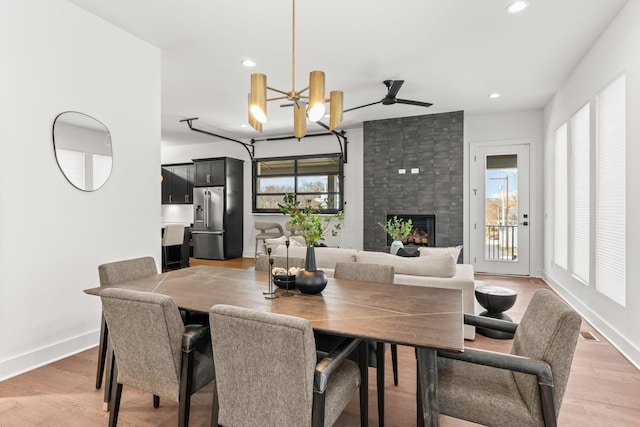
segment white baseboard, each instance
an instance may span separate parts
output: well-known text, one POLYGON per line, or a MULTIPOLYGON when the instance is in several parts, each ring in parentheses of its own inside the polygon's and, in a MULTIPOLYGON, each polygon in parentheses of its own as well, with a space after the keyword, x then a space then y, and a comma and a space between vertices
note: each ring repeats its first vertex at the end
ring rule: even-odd
POLYGON ((597 313, 587 306, 560 283, 553 279, 544 271, 542 279, 554 290, 587 321, 633 364, 636 368, 640 369, 640 348, 639 348, 618 331, 597 313))
POLYGON ((82 335, 78 336, 10 358, 0 361, 0 381, 2 381, 21 374, 46 365, 56 361, 84 351, 97 345, 99 341, 99 330, 95 330, 82 335))

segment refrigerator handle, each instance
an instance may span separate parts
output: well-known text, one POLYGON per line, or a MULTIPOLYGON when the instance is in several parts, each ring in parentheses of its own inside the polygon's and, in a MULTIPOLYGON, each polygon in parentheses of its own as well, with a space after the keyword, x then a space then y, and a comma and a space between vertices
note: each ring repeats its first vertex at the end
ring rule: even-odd
POLYGON ((206 189, 204 193, 205 198, 204 203, 204 214, 205 228, 209 228, 210 224, 209 223, 209 216, 210 196, 210 192, 206 189))

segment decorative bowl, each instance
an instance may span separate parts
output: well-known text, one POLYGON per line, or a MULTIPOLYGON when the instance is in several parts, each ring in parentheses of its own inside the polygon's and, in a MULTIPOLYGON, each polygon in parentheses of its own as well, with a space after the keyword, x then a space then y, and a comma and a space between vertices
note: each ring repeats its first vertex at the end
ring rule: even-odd
POLYGON ((296 275, 273 275, 273 283, 278 287, 282 289, 287 289, 291 290, 295 289, 295 283, 296 275))

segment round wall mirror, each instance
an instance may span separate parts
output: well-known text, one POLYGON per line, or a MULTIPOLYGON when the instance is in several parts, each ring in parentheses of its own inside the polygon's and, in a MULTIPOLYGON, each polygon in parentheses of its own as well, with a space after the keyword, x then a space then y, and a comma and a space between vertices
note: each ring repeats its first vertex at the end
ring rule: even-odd
POLYGON ((54 121, 53 128, 53 141, 55 154, 57 162, 66 179, 75 187, 84 191, 94 191, 102 187, 109 178, 112 168, 112 150, 110 133, 106 126, 99 121, 83 113, 68 111, 58 115, 54 121))

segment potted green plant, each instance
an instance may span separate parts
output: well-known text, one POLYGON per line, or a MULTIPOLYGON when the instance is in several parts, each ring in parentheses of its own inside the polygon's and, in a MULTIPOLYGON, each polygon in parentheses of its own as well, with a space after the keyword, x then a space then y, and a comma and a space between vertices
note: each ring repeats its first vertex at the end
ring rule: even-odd
POLYGON ((390 219, 384 224, 378 223, 382 228, 393 240, 390 249, 391 254, 397 254, 398 250, 404 246, 402 241, 412 232, 412 219, 405 220, 401 219, 396 216, 390 219))
POLYGON ((296 275, 296 285, 301 292, 310 293, 318 293, 326 286, 327 280, 326 276, 322 270, 317 270, 315 259, 315 252, 314 247, 329 234, 336 236, 341 227, 341 222, 344 218, 344 212, 321 216, 318 212, 324 203, 315 203, 310 199, 306 199, 304 206, 291 192, 284 196, 283 203, 278 205, 280 212, 291 217, 288 223, 304 238, 307 249, 305 261, 305 268, 296 275))

